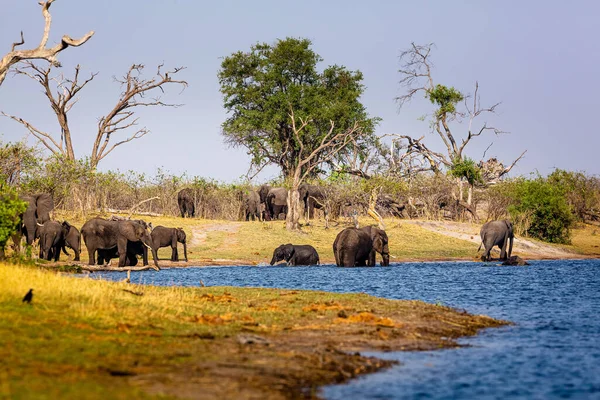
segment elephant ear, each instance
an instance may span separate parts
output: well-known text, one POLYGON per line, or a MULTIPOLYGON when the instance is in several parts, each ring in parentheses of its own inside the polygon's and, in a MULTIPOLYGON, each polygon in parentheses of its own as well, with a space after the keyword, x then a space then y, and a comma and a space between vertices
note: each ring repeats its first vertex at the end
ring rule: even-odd
POLYGON ((50 213, 54 208, 54 204, 53 199, 51 195, 47 193, 43 193, 38 195, 37 195, 35 200, 36 206, 36 219, 42 224, 50 220, 50 213))
POLYGON ((377 252, 382 253, 383 251, 384 243, 383 238, 381 234, 377 234, 379 235, 375 235, 375 237, 373 240, 373 247, 377 252))
POLYGON ((286 246, 285 251, 284 249, 285 260, 288 261, 292 258, 295 252, 295 248, 291 245, 290 246, 286 246))

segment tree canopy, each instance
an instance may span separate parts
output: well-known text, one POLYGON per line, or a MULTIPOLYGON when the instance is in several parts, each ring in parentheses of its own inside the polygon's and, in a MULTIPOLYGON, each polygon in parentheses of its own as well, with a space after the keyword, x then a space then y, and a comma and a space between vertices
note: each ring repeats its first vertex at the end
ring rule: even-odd
MULTIPOLYGON (((252 167, 258 170, 271 163, 279 166, 285 178, 291 178, 302 156, 318 151, 311 165, 319 164, 332 159, 327 149, 319 149, 321 144, 338 133, 360 126, 348 144, 364 146, 373 138, 373 130, 379 119, 369 117, 360 99, 364 89, 362 72, 351 71, 342 66, 336 65, 329 66, 320 72, 317 65, 324 60, 311 49, 311 41, 307 39, 287 38, 271 44, 259 43, 252 46, 249 52, 237 51, 223 60, 218 76, 224 100, 224 106, 230 115, 222 126, 222 133, 227 143, 234 147, 245 147, 252 158, 252 167), (295 132, 292 118, 310 123, 295 132)), ((344 154, 346 147, 342 146, 336 157, 344 154)))

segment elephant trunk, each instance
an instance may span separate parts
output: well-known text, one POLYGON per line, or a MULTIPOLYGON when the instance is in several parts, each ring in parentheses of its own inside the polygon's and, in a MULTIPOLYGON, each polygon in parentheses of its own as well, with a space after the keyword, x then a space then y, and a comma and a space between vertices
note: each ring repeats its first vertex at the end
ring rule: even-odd
POLYGON ((147 235, 147 239, 146 237, 142 242, 147 248, 151 250, 155 267, 154 269, 157 271, 161 271, 159 266, 158 261, 157 251, 154 246, 151 238, 150 235, 147 235))
POLYGON ((273 265, 277 262, 276 257, 275 255, 274 255, 270 263, 270 265, 273 265))
POLYGON ((187 249, 186 243, 184 240, 183 244, 184 254, 185 261, 188 262, 187 249))
POLYGON ((383 249, 382 255, 382 259, 381 266, 389 266, 389 257, 390 259, 389 250, 389 246, 386 244, 383 249))

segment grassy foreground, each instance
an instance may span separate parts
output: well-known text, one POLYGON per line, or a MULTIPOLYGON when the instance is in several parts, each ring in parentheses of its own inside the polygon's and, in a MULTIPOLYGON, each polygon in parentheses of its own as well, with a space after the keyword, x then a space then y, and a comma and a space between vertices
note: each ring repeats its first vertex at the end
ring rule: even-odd
POLYGON ((140 286, 64 276, 57 273, 24 266, 0 265, 0 398, 23 399, 90 398, 133 399, 191 397, 214 398, 283 398, 316 396, 320 385, 338 382, 388 366, 389 362, 345 352, 364 349, 426 349, 455 346, 454 338, 474 334, 482 328, 505 324, 484 316, 474 316, 445 307, 414 301, 395 301, 376 298, 363 294, 334 294, 321 292, 221 287, 191 288, 140 286), (30 306, 20 301, 29 288, 34 288, 34 299, 30 306))

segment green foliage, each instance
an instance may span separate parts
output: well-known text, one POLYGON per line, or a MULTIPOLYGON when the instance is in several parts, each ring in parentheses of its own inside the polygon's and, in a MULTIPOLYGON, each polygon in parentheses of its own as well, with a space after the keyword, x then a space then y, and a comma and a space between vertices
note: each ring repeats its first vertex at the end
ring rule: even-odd
POLYGON ((27 208, 28 203, 22 200, 20 200, 15 191, 11 188, 4 184, 0 186, 0 248, 3 250, 8 240, 18 229, 20 221, 20 216, 27 208))
POLYGON ((454 114, 456 111, 456 104, 464 99, 464 95, 457 90, 453 87, 448 87, 444 85, 437 84, 434 89, 427 92, 427 96, 432 103, 438 105, 439 109, 435 112, 439 116, 447 114, 454 114))
POLYGON ((450 175, 456 178, 460 178, 466 180, 472 187, 477 183, 483 183, 483 180, 481 170, 477 165, 474 160, 467 157, 461 158, 463 159, 454 160, 452 167, 449 171, 450 175))
MULTIPOLYGON (((323 59, 311 49, 311 42, 307 39, 285 38, 272 45, 261 43, 252 46, 249 52, 236 52, 225 58, 218 75, 225 106, 230 116, 223 124, 223 134, 227 143, 233 146, 244 146, 252 157, 252 165, 259 166, 272 162, 280 167, 285 177, 289 177, 299 160, 300 142, 304 145, 305 156, 317 148, 330 128, 330 120, 335 123, 333 134, 344 131, 358 122, 362 128, 363 137, 356 141, 360 144, 371 136, 378 119, 369 117, 359 99, 364 91, 362 72, 348 70, 342 66, 332 65, 319 72, 317 66, 323 59), (293 134, 290 113, 293 109, 297 125, 301 118, 312 121, 300 134, 299 139, 293 134)), ((314 164, 320 164, 320 156, 314 164)))
POLYGON ((574 172, 557 169, 548 176, 548 181, 554 185, 562 188, 565 192, 567 201, 577 219, 582 222, 597 214, 600 210, 600 181, 597 177, 587 176, 583 173, 579 172, 574 172))
POLYGON ((507 208, 517 227, 517 231, 521 231, 529 236, 553 243, 570 243, 570 229, 575 221, 568 203, 565 189, 551 180, 540 177, 533 179, 520 179, 513 181, 511 185, 507 185, 512 204, 507 208))

